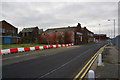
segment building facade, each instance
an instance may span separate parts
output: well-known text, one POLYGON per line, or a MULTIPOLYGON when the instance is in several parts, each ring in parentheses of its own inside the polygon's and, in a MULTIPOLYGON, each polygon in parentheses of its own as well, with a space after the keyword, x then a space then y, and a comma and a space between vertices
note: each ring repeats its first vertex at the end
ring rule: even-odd
POLYGON ((105 35, 107 34, 94 34, 94 38, 98 41, 101 40, 105 40, 110 39, 105 35))
POLYGON ((4 20, 2 21, 0 21, 0 37, 2 41, 1 45, 2 44, 14 44, 18 43, 19 36, 18 38, 17 34, 18 36, 18 28, 15 27, 6 21, 4 20))
POLYGON ((83 29, 84 39, 85 43, 94 42, 94 33, 90 31, 85 27, 83 29))
POLYGON ((37 27, 33 27, 29 28, 25 28, 21 31, 19 32, 19 36, 21 39, 21 41, 19 42, 24 43, 38 43, 39 41, 39 36, 41 32, 42 34, 43 30, 44 29, 40 29, 37 27))
POLYGON ((60 41, 62 37, 61 33, 57 32, 43 32, 42 34, 41 32, 39 39, 40 39, 39 43, 43 43, 48 44, 48 43, 52 44, 56 44, 61 43, 60 41))
POLYGON ((42 41, 43 43, 45 42, 43 42, 44 41, 47 43, 48 43, 49 40, 49 43, 53 44, 58 43, 56 44, 61 43, 68 43, 81 44, 85 43, 92 42, 94 37, 93 36, 93 32, 90 31, 86 28, 81 28, 81 24, 79 22, 78 25, 73 27, 67 26, 69 27, 56 28, 52 29, 48 29, 43 33, 40 35, 40 39, 43 40, 43 41, 42 41), (59 38, 58 36, 59 33, 59 38))

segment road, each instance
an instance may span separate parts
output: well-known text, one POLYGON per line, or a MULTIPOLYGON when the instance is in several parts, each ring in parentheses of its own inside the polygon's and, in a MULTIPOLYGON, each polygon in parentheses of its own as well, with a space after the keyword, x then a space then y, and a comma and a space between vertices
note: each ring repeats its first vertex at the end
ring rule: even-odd
POLYGON ((2 65, 3 63, 2 70, 2 74, 3 78, 18 78, 25 79, 30 78, 28 79, 38 80, 44 78, 50 78, 54 79, 59 78, 71 78, 71 79, 75 77, 75 76, 89 60, 99 49, 101 47, 106 44, 106 42, 102 42, 100 43, 92 44, 79 46, 75 46, 65 47, 53 49, 43 50, 27 52, 15 54, 3 55, 2 65))

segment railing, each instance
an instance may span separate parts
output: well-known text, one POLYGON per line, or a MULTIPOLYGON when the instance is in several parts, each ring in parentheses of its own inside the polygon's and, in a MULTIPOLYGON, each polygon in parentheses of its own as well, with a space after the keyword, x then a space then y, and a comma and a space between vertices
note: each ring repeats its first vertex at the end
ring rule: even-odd
POLYGON ((27 51, 40 50, 51 48, 65 47, 75 45, 72 43, 70 44, 63 44, 53 45, 47 46, 43 46, 29 47, 18 48, 8 49, 0 50, 0 55, 12 53, 24 52, 27 51))

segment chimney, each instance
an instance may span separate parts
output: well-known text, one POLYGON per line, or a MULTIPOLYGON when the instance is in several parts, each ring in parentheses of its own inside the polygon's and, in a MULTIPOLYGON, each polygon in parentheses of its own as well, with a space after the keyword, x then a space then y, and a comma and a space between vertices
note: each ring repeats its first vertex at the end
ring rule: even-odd
POLYGON ((87 29, 85 26, 84 29, 87 29))
POLYGON ((78 27, 82 28, 81 27, 81 24, 79 22, 77 26, 78 27))

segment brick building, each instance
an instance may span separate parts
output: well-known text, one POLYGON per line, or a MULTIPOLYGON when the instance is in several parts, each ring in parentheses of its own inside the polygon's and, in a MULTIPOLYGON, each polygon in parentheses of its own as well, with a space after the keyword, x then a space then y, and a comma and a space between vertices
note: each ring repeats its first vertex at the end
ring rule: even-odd
MULTIPOLYGON (((55 28, 51 29, 47 29, 44 33, 40 34, 43 36, 41 36, 41 40, 49 40, 49 44, 50 42, 52 45, 53 40, 55 44, 56 40, 57 40, 57 43, 69 43, 80 44, 85 43, 92 42, 94 38, 93 33, 94 32, 89 31, 86 27, 82 28, 81 29, 81 25, 79 22, 78 25, 73 27, 67 26, 69 27, 55 28), (56 34, 58 34, 59 32, 59 37, 56 36, 56 34), (54 37, 50 39, 49 37, 51 36, 54 37), (53 34, 54 32, 54 36, 53 34)), ((47 41, 46 42, 47 44, 47 41)))
POLYGON ((18 43, 18 36, 17 38, 18 32, 18 28, 15 27, 6 21, 4 20, 2 21, 0 21, 0 37, 2 41, 1 40, 2 43, 0 44, 13 44, 18 43))
MULTIPOLYGON (((56 28, 51 29, 47 29, 45 32, 49 34, 47 35, 51 35, 50 32, 53 33, 54 31, 57 35, 58 33, 62 36, 58 39, 57 40, 60 40, 56 42, 61 43, 69 43, 67 42, 73 43, 74 41, 70 39, 68 41, 67 39, 73 36, 74 38, 73 34, 74 36, 74 32, 76 28, 77 27, 73 27, 67 26, 69 27, 56 28), (72 35, 69 35, 70 34, 72 35)), ((55 40, 57 39, 53 39, 55 40)))
POLYGON ((57 32, 43 32, 42 34, 41 32, 39 39, 40 39, 39 43, 43 43, 48 44, 46 43, 54 44, 63 43, 61 42, 60 41, 62 37, 61 33, 57 32))
POLYGON ((94 33, 90 31, 85 27, 83 29, 84 39, 85 43, 94 42, 94 33))
POLYGON ((106 34, 94 34, 94 38, 97 40, 105 40, 110 38, 106 37, 106 34))
POLYGON ((38 27, 32 27, 30 28, 25 28, 21 31, 19 33, 19 37, 21 37, 21 43, 38 43, 39 39, 40 32, 41 34, 43 31, 43 29, 39 29, 38 27))

